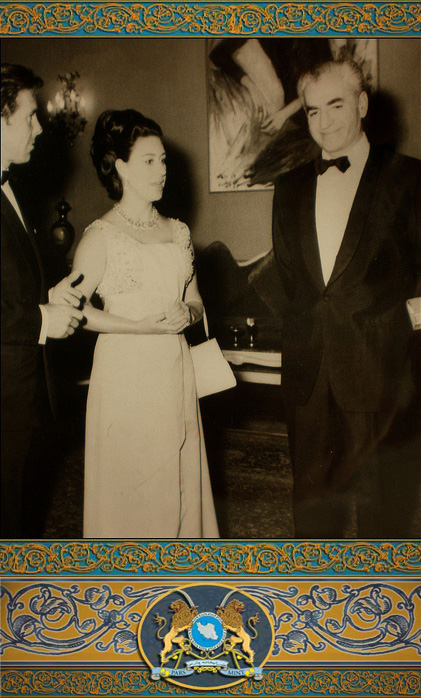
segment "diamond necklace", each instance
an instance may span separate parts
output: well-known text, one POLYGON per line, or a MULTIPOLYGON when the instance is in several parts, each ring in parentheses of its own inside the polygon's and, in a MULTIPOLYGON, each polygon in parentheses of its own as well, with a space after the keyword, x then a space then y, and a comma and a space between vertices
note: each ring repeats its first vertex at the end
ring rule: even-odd
POLYGON ((158 212, 156 208, 152 205, 152 211, 150 219, 147 221, 141 221, 132 219, 124 210, 120 205, 121 204, 116 203, 113 208, 119 215, 132 225, 137 228, 145 230, 149 229, 153 227, 157 224, 158 218, 158 212))

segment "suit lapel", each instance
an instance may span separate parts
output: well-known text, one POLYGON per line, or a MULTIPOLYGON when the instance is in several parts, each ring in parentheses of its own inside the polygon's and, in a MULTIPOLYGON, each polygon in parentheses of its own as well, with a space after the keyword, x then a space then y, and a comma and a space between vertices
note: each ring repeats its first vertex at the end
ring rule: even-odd
POLYGON ((333 270, 328 282, 328 286, 335 282, 348 266, 354 255, 364 229, 374 197, 378 183, 380 170, 379 164, 379 157, 375 154, 371 150, 359 184, 350 213, 348 221, 340 248, 335 263, 333 270))
POLYGON ((323 277, 318 244, 315 217, 316 189, 317 179, 313 161, 307 172, 307 182, 301 181, 303 194, 298 209, 301 247, 305 264, 314 282, 319 289, 323 290, 325 286, 323 277))
POLYGON ((1 198, 2 213, 7 220, 12 235, 27 265, 30 272, 38 286, 40 287, 42 297, 44 290, 44 276, 40 257, 32 229, 25 216, 24 219, 27 226, 26 230, 16 211, 6 195, 2 191, 1 198))

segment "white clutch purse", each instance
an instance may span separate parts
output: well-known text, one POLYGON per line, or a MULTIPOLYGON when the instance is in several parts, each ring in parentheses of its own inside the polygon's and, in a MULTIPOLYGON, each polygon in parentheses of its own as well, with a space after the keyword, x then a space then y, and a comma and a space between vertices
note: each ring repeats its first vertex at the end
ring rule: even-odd
POLYGON ((207 318, 204 310, 203 319, 207 341, 190 348, 191 357, 193 362, 196 384, 197 393, 199 398, 229 389, 235 386, 237 382, 230 365, 224 357, 216 339, 209 339, 209 332, 207 318))

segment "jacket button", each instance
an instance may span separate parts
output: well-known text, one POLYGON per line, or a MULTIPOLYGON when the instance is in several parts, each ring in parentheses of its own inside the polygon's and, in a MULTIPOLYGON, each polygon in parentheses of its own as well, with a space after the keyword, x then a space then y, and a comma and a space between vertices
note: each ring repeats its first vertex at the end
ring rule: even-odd
POLYGON ((329 302, 330 300, 330 296, 327 294, 325 294, 324 297, 325 302, 329 302))

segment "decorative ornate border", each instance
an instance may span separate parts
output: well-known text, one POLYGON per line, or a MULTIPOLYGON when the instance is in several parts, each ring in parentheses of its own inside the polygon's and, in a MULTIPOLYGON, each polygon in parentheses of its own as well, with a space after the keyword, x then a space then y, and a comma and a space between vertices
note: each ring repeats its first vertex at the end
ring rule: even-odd
POLYGON ((186 36, 280 36, 300 35, 313 36, 327 35, 336 36, 342 35, 363 37, 378 34, 384 36, 419 36, 421 29, 421 4, 406 2, 385 3, 381 2, 269 2, 232 2, 228 4, 221 2, 199 2, 192 3, 164 2, 59 2, 0 3, 0 35, 9 36, 49 37, 58 36, 137 37, 157 36, 161 37, 186 36))
MULTIPOLYGON (((211 574, 226 577, 246 574, 257 579, 266 576, 272 580, 289 574, 330 580, 337 575, 355 576, 368 575, 374 578, 410 577, 421 570, 421 541, 241 541, 177 542, 161 541, 5 541, 0 548, 0 572, 7 580, 48 575, 117 577, 152 575, 181 584, 187 577, 211 574)), ((421 4, 404 2, 253 2, 205 2, 185 3, 163 2, 4 2, 0 1, 0 35, 13 38, 82 37, 107 38, 245 36, 290 36, 421 37, 421 4)), ((259 686, 249 682, 210 694, 221 697, 248 695, 271 696, 416 696, 421 694, 420 670, 400 664, 395 660, 392 666, 308 666, 304 663, 267 669, 259 686)), ((131 659, 123 668, 107 669, 84 666, 41 666, 35 662, 20 667, 3 664, 1 691, 4 696, 106 696, 199 695, 162 682, 150 682, 150 672, 131 659)))
POLYGON ((272 576, 289 574, 330 576, 337 574, 356 575, 367 574, 376 576, 393 575, 413 575, 421 571, 421 541, 402 541, 259 541, 255 542, 239 541, 202 541, 198 542, 182 541, 96 541, 74 540, 70 541, 37 541, 22 543, 14 541, 4 542, 0 547, 0 573, 4 575, 31 575, 52 574, 79 575, 104 574, 109 575, 146 574, 158 574, 163 577, 203 574, 272 576))
MULTIPOLYGON (((107 578, 60 580, 57 576, 33 580, 6 580, 1 591, 2 625, 0 651, 5 666, 34 667, 34 655, 39 663, 50 668, 77 662, 83 669, 90 663, 111 667, 136 661, 139 656, 138 634, 140 621, 147 629, 140 632, 148 645, 161 637, 156 638, 156 603, 180 593, 187 599, 193 589, 201 612, 209 613, 219 609, 217 605, 207 606, 208 593, 212 594, 216 588, 225 596, 227 589, 235 590, 252 602, 253 614, 260 607, 256 620, 266 617, 273 630, 273 641, 266 669, 286 665, 294 659, 326 668, 326 661, 337 667, 338 663, 359 667, 363 661, 374 667, 392 659, 396 665, 415 666, 421 655, 421 582, 416 579, 382 579, 364 577, 356 579, 297 579, 286 575, 268 583, 268 579, 235 581, 225 585, 209 577, 184 585, 174 580, 147 580, 145 576, 137 580, 130 576, 130 582, 107 578)), ((256 637, 261 635, 259 624, 256 637)))
MULTIPOLYGON (((421 692, 421 671, 414 669, 410 670, 358 669, 288 669, 266 671, 259 684, 248 681, 222 691, 207 691, 207 696, 251 696, 255 695, 276 697, 305 695, 309 697, 316 696, 394 696, 419 696, 421 692)), ((8 669, 3 672, 1 687, 3 696, 29 695, 33 698, 46 695, 65 696, 128 696, 171 695, 198 696, 197 692, 187 691, 162 681, 152 682, 148 671, 134 668, 123 670, 40 669, 8 669)))

